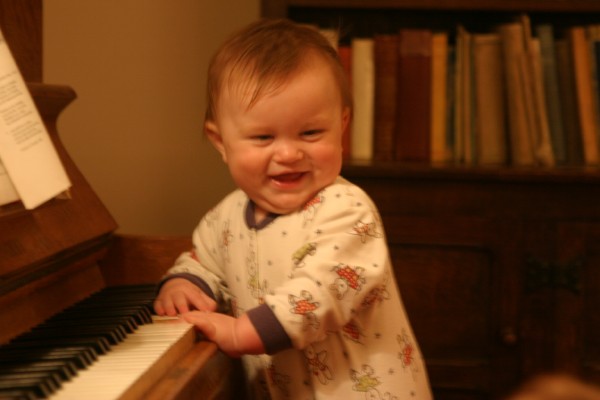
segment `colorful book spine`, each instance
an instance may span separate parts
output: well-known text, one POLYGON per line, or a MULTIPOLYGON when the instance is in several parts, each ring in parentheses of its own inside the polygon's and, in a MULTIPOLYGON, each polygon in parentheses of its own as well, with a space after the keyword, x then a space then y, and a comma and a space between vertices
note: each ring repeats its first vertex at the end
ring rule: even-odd
POLYGON ((374 111, 374 93, 375 81, 374 58, 374 40, 371 38, 356 38, 352 40, 352 76, 354 105, 355 103, 351 135, 351 158, 359 160, 373 160, 374 111))
POLYGON ((399 38, 398 73, 397 97, 396 134, 396 159, 403 161, 430 161, 431 87, 431 69, 432 31, 425 29, 407 29, 400 29, 399 38))

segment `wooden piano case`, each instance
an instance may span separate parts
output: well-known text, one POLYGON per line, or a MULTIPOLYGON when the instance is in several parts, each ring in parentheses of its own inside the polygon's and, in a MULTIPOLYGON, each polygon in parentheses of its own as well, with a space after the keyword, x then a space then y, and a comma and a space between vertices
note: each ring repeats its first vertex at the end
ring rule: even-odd
MULTIPOLYGON (((70 87, 41 83, 41 0, 0 0, 0 24, 28 86, 72 183, 68 196, 54 199, 33 210, 26 210, 17 202, 0 207, 0 347, 16 336, 39 324, 51 316, 107 286, 157 282, 176 256, 191 245, 188 238, 123 236, 114 234, 117 224, 71 159, 58 137, 56 122, 58 115, 77 97, 70 87)), ((143 396, 148 399, 240 398, 235 389, 243 385, 230 384, 232 379, 240 379, 239 363, 220 352, 212 342, 200 341, 143 396)))
MULTIPOLYGON (((30 89, 68 173, 72 183, 68 198, 56 198, 33 210, 25 210, 18 204, 10 204, 0 208, 0 327, 0 345, 23 332, 39 324, 51 316, 109 285, 156 283, 176 256, 191 245, 188 238, 124 236, 114 234, 117 224, 69 157, 58 138, 56 130, 56 117, 76 96, 69 87, 43 84, 29 84, 30 89)), ((231 379, 239 379, 239 364, 225 356, 212 343, 201 341, 165 375, 144 398, 168 399, 205 398, 239 398, 233 391, 237 386, 229 384, 231 379)))

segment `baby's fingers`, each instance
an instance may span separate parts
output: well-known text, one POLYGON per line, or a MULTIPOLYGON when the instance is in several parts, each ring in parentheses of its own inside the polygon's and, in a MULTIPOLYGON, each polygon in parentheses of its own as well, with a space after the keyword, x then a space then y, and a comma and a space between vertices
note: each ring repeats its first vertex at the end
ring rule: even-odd
POLYGON ((200 311, 216 311, 217 303, 210 297, 203 293, 199 293, 190 296, 189 300, 192 306, 196 309, 200 311))
POLYGON ((162 301, 157 298, 154 302, 153 305, 154 310, 157 315, 166 315, 166 311, 164 305, 163 307, 162 301))
POLYGON ((170 304, 172 308, 167 308, 167 315, 174 316, 178 314, 181 314, 189 312, 188 300, 184 293, 180 292, 174 292, 171 297, 172 303, 170 304))
POLYGON ((184 320, 196 326, 196 328, 202 332, 208 339, 214 341, 216 334, 216 328, 215 324, 211 321, 209 317, 210 313, 201 311, 193 311, 183 314, 182 316, 184 320))
POLYGON ((155 300, 154 305, 155 312, 159 315, 175 316, 181 313, 189 312, 189 308, 187 304, 187 301, 184 295, 180 293, 175 293, 170 296, 161 296, 155 300))

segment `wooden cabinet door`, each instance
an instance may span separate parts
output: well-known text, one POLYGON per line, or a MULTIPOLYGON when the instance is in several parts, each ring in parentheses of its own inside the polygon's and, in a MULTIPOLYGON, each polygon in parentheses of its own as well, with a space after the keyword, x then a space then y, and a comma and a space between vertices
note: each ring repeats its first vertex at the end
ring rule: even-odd
POLYGON ((518 366, 522 379, 526 379, 540 373, 555 371, 555 336, 557 331, 556 306, 557 293, 554 281, 554 274, 557 256, 556 235, 556 221, 533 218, 526 218, 520 222, 525 233, 521 237, 518 245, 514 250, 513 266, 515 271, 515 290, 507 295, 519 297, 519 314, 517 334, 518 345, 520 349, 520 361, 518 366))
POLYGON ((567 372, 600 385, 600 290, 600 224, 574 219, 527 221, 527 232, 522 243, 521 257, 525 259, 522 276, 522 290, 520 310, 519 340, 521 348, 521 367, 523 379, 542 372, 567 372))
POLYGON ((515 386, 518 380, 519 357, 516 333, 518 297, 505 295, 513 292, 514 280, 506 270, 510 266, 511 244, 507 244, 506 235, 511 229, 515 244, 520 232, 505 222, 474 218, 436 218, 386 214, 384 218, 392 260, 404 302, 425 359, 436 399, 487 399, 499 396, 515 386))
POLYGON ((555 337, 555 362, 557 367, 572 371, 593 382, 600 385, 600 222, 564 222, 558 225, 557 233, 557 266, 559 270, 557 274, 558 289, 555 297, 557 326, 555 337))
POLYGON ((600 236, 600 209, 596 200, 600 195, 600 187, 567 180, 554 182, 501 179, 491 182, 472 179, 443 179, 433 176, 420 179, 399 174, 358 174, 348 177, 368 192, 378 206, 382 216, 398 283, 418 341, 424 355, 436 399, 449 400, 502 398, 524 380, 538 373, 550 371, 568 371, 600 383, 600 236))

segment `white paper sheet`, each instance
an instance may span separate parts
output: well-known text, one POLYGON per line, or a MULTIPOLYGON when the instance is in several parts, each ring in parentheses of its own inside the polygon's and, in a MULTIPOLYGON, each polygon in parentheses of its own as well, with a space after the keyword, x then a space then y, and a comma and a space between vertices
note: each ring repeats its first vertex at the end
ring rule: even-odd
POLYGON ((0 168, 0 205, 14 201, 15 190, 26 209, 32 209, 70 188, 70 182, 54 146, 33 101, 7 44, 0 31, 0 160, 7 174, 0 168))

